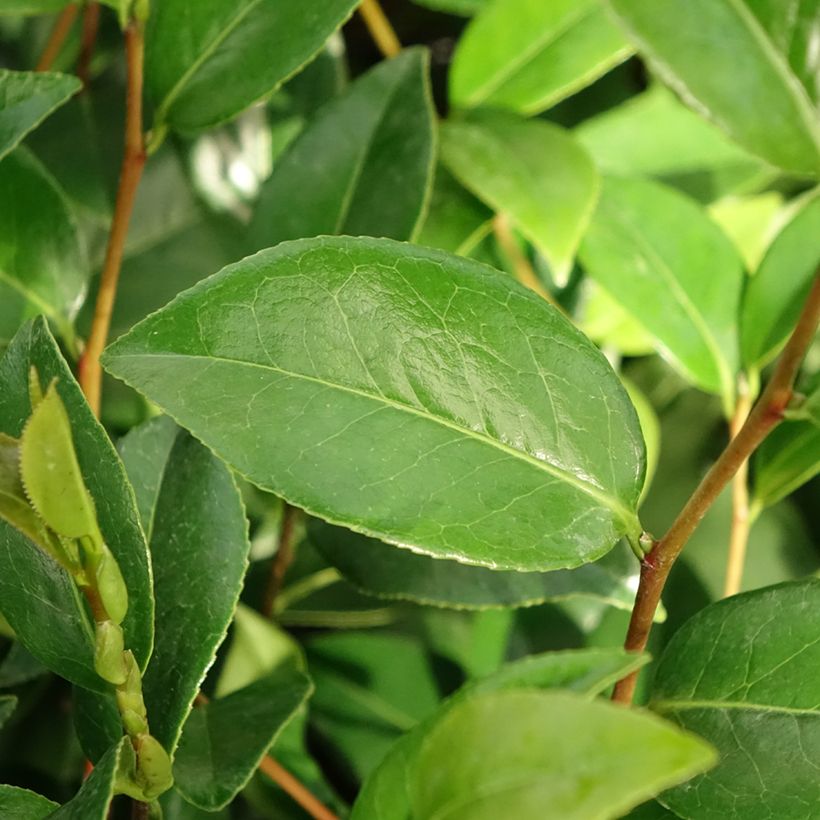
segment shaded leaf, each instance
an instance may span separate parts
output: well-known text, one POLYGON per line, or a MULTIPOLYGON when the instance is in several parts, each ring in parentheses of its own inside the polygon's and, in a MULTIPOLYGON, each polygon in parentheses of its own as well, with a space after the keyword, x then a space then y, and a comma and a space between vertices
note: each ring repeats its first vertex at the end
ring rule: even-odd
POLYGON ((50 816, 58 806, 58 804, 34 792, 24 789, 6 785, 0 785, 0 816, 9 820, 41 820, 50 816))
POLYGON ((741 316, 741 347, 745 365, 760 368, 774 357, 790 335, 814 279, 820 269, 820 188, 816 188, 798 201, 788 222, 771 242, 756 272, 750 279, 744 295, 741 316))
POLYGON ((0 729, 15 709, 17 703, 17 699, 15 696, 7 695, 0 695, 0 729))
POLYGON ((235 265, 189 291, 139 325, 108 350, 107 368, 145 393, 253 481, 311 512, 418 551, 501 568, 543 570, 576 566, 603 555, 621 535, 640 532, 634 509, 643 479, 643 446, 635 414, 622 387, 603 356, 551 306, 490 268, 444 253, 381 240, 325 238, 284 244, 235 265))
MULTIPOLYGON (((120 461, 105 431, 94 417, 42 317, 22 327, 0 363, 0 382, 5 387, 0 396, 0 431, 18 437, 31 412, 28 385, 30 368, 35 366, 44 385, 56 379, 57 390, 70 418, 75 449, 84 483, 94 501, 98 523, 106 543, 117 560, 129 592, 129 608, 123 624, 127 644, 142 665, 146 664, 153 642, 153 602, 147 549, 139 525, 133 494, 120 461)), ((93 670, 93 640, 86 611, 73 582, 56 563, 5 523, 0 523, 0 608, 14 627, 22 644, 43 664, 74 683, 100 692, 107 688, 93 670)))
POLYGON ((811 580, 784 584, 724 599, 699 612, 674 635, 660 660, 652 691, 651 708, 712 742, 721 757, 716 769, 681 788, 664 793, 660 800, 681 817, 696 820, 813 816, 820 804, 816 762, 820 754, 820 684, 815 673, 820 663, 820 580, 811 580))
POLYGON ((396 549, 380 541, 349 530, 312 519, 309 524, 309 537, 331 565, 337 567, 347 580, 363 592, 390 599, 405 599, 427 605, 469 609, 528 606, 548 601, 579 596, 593 598, 623 609, 631 610, 634 600, 634 592, 624 579, 595 563, 571 570, 561 570, 545 573, 508 572, 471 566, 396 549))
POLYGON ((0 200, 15 206, 0 208, 0 339, 9 341, 23 321, 42 312, 55 322, 61 334, 70 336, 70 325, 84 297, 89 272, 84 251, 79 241, 76 224, 62 193, 40 164, 25 150, 19 149, 0 162, 0 200))
POLYGON ((156 106, 156 122, 186 133, 223 122, 269 94, 317 53, 331 34, 344 22, 356 5, 355 0, 314 0, 308 12, 298 4, 252 0, 208 0, 192 7, 187 0, 165 0, 152 8, 146 36, 146 82, 156 106))
POLYGON ((525 114, 537 114, 588 85, 630 55, 634 50, 600 0, 553 0, 547 3, 528 0, 495 0, 486 5, 467 28, 456 49, 450 74, 450 96, 454 107, 481 107, 510 109, 525 114))
POLYGON ((684 3, 673 0, 611 0, 612 7, 619 16, 639 50, 684 100, 711 119, 739 143, 771 163, 789 171, 816 175, 820 170, 820 125, 809 95, 792 71, 786 58, 771 35, 750 9, 768 6, 772 13, 768 23, 787 22, 794 6, 743 0, 694 0, 684 3), (720 37, 704 37, 704 32, 720 32, 720 37))
POLYGON ((595 207, 600 183, 595 167, 586 152, 566 131, 551 123, 525 120, 514 115, 500 112, 473 112, 464 118, 443 123, 441 127, 441 154, 444 163, 461 183, 496 211, 506 213, 521 231, 547 259, 557 280, 565 282, 572 264, 574 255, 595 207))
POLYGON ((599 205, 581 248, 581 260, 587 272, 607 289, 658 341, 664 354, 685 376, 702 389, 721 395, 727 408, 733 407, 735 374, 738 369, 737 314, 744 273, 739 255, 729 240, 694 201, 670 189, 649 180, 608 178, 605 182, 599 205))
POLYGON ((53 111, 68 100, 82 85, 76 77, 54 73, 38 72, 20 72, 0 69, 0 159, 17 146, 26 134, 32 130, 53 111))
POLYGON ((311 683, 305 674, 288 665, 269 675, 220 699, 195 709, 186 721, 174 763, 174 774, 177 790, 191 803, 206 810, 216 810, 228 804, 249 780, 279 733, 311 693, 311 683))
POLYGON ((263 186, 249 231, 249 247, 254 250, 287 240, 329 234, 365 235, 401 239, 411 239, 422 218, 432 179, 434 155, 434 112, 427 74, 429 60, 426 50, 416 48, 405 51, 395 58, 377 65, 341 95, 324 106, 274 166, 273 175, 263 186))

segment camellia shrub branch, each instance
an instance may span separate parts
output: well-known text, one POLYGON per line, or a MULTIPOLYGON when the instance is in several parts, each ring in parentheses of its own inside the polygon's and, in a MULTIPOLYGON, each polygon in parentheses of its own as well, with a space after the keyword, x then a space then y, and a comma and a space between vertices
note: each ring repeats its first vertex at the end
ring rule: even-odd
POLYGON ((392 0, 229 1, 143 0, 0 0, 0 816, 5 820, 143 818, 422 820, 762 819, 820 817, 820 668, 816 477, 820 464, 820 382, 816 334, 820 309, 820 138, 812 32, 820 28, 820 0, 779 6, 743 0, 392 0))

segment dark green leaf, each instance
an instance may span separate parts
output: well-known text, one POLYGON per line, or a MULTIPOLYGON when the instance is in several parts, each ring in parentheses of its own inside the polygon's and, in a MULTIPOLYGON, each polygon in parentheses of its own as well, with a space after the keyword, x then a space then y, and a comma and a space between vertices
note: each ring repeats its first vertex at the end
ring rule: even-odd
POLYGON ((28 790, 0 784, 0 815, 6 820, 41 820, 52 815, 58 804, 40 795, 28 790))
POLYGON ((227 805, 249 780, 279 733, 311 693, 311 682, 303 673, 287 665, 267 676, 214 702, 195 709, 186 721, 174 763, 175 788, 191 803, 211 812, 227 805))
POLYGON ((725 137, 721 131, 684 106, 671 92, 659 84, 612 109, 584 121, 575 131, 576 138, 587 149, 602 171, 609 174, 652 176, 665 183, 681 189, 700 200, 711 201, 723 195, 760 184, 773 175, 774 171, 725 137))
POLYGON ((818 269, 820 258, 820 189, 815 189, 796 203, 789 221, 772 241, 756 273, 751 277, 744 295, 741 318, 741 345, 744 362, 751 367, 761 367, 775 356, 790 335, 818 269))
POLYGON ((355 0, 313 0, 309 11, 297 3, 262 0, 204 0, 193 6, 186 0, 165 0, 153 5, 147 33, 146 80, 156 107, 156 122, 186 132, 208 127, 229 119, 245 108, 265 97, 317 53, 331 34, 341 25, 356 5, 355 0))
POLYGON ((641 532, 634 509, 643 480, 644 452, 636 415, 621 385, 603 356, 555 310, 535 295, 484 266, 440 252, 375 239, 325 238, 284 244, 235 265, 185 293, 112 346, 104 358, 109 369, 155 401, 246 476, 310 512, 420 552, 498 568, 544 570, 577 566, 603 555, 621 535, 641 532))
POLYGON ((631 610, 634 600, 634 592, 623 578, 594 563, 571 570, 560 570, 544 573, 507 572, 471 566, 396 549, 380 541, 352 531, 312 519, 309 525, 309 537, 332 566, 337 567, 347 580, 363 592, 390 599, 405 599, 427 605, 469 609, 534 605, 549 600, 557 600, 579 596, 593 598, 623 609, 631 610))
POLYGON ((769 6, 772 11, 769 25, 789 25, 794 6, 749 0, 690 0, 684 4, 677 0, 611 0, 612 6, 622 20, 640 52, 646 56, 668 83, 688 102, 719 125, 735 140, 766 160, 786 170, 816 175, 820 170, 820 125, 810 96, 791 70, 787 57, 777 48, 783 38, 772 36, 754 15, 751 8, 769 6), (721 32, 719 37, 704 36, 705 32, 721 32))
POLYGON ((19 149, 0 162, 0 201, 15 205, 0 209, 0 340, 9 340, 24 320, 38 313, 43 313, 53 320, 62 335, 71 335, 70 324, 82 301, 89 272, 84 251, 79 242, 76 225, 62 193, 40 164, 26 151, 19 149))
POLYGON ((761 506, 769 506, 782 499, 807 482, 820 472, 820 427, 811 421, 785 421, 769 434, 755 454, 753 461, 754 489, 754 502, 761 506))
POLYGON ((496 211, 506 213, 548 261, 558 281, 566 281, 577 248, 595 207, 600 183, 595 167, 584 149, 565 131, 558 126, 542 121, 527 121, 510 113, 477 111, 464 118, 444 123, 441 128, 441 150, 443 161, 459 181, 496 211))
POLYGON ((170 751, 175 748, 182 726, 200 686, 233 617, 247 566, 248 549, 247 526, 241 498, 229 469, 208 450, 185 433, 170 437, 171 420, 158 418, 133 431, 123 440, 121 452, 130 479, 135 488, 151 550, 156 608, 156 636, 154 652, 142 683, 152 734, 170 751))
POLYGON ((68 5, 69 0, 1 0, 0 5, 0 15, 8 14, 12 15, 23 14, 45 14, 61 10, 64 6, 68 5))
MULTIPOLYGON (((44 385, 57 378, 57 389, 67 410, 83 480, 94 501, 100 530, 120 567, 129 591, 129 608, 123 625, 127 644, 142 665, 146 664, 153 642, 153 601, 147 551, 139 525, 133 494, 120 461, 104 429, 97 423, 44 321, 40 318, 22 328, 0 362, 0 430, 17 438, 31 412, 28 388, 29 369, 35 366, 44 385)), ((81 686, 102 692, 107 688, 93 670, 93 646, 89 623, 75 585, 57 564, 4 523, 0 527, 0 607, 26 648, 49 668, 81 686)))
POLYGON ((17 146, 24 136, 34 128, 53 111, 68 100, 82 85, 76 77, 53 73, 18 72, 0 69, 0 159, 17 146))
POLYGON ((815 671, 820 667, 820 580, 813 579, 745 593, 719 602, 698 613, 675 634, 660 660, 652 692, 651 707, 712 742, 721 754, 719 766, 698 780, 664 794, 660 800, 677 814, 690 820, 746 820, 813 816, 820 806, 816 765, 820 755, 820 681, 815 671))
POLYGON ((729 240, 694 201, 657 183, 646 180, 609 178, 605 182, 599 205, 581 248, 581 258, 587 272, 604 286, 609 293, 657 339, 662 351, 683 374, 700 388, 721 395, 727 409, 733 407, 735 375, 738 369, 737 316, 744 273, 740 256, 729 240))
POLYGON ((17 703, 17 699, 15 696, 7 695, 0 695, 0 729, 15 709, 17 703))
POLYGON ((0 664, 0 688, 11 688, 33 680, 47 673, 47 669, 19 643, 15 641, 0 664))
POLYGON ((264 184, 250 228, 249 246, 254 250, 288 240, 327 234, 382 236, 395 239, 411 239, 422 218, 433 174, 434 150, 434 113, 427 76, 429 59, 425 50, 411 48, 390 61, 379 64, 351 86, 345 94, 325 105, 275 165, 272 177, 264 184))
POLYGON ((608 70, 628 57, 634 50, 599 0, 553 0, 536 4, 530 0, 495 0, 488 4, 468 27, 458 44, 450 75, 450 95, 454 106, 472 108, 480 106, 509 109, 526 114, 539 113, 591 83, 608 70))
POLYGON ((471 16, 487 6, 490 0, 413 0, 416 4, 440 11, 462 16, 471 16))
POLYGON ((124 754, 133 754, 128 740, 123 738, 119 743, 108 751, 98 762, 74 798, 49 815, 50 820, 107 820, 111 801, 114 795, 116 776, 124 754))

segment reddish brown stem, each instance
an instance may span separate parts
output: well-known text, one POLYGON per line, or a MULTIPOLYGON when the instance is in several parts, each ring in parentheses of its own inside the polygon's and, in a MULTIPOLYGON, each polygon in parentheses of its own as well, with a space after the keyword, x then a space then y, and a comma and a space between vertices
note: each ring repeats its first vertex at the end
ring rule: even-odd
POLYGON ((84 10, 82 28, 81 49, 77 67, 77 75, 82 82, 84 88, 88 88, 90 81, 90 68, 99 27, 100 13, 99 2, 88 2, 84 10))
POLYGON ((259 767, 261 771, 282 789, 315 820, 339 820, 338 816, 332 812, 323 804, 297 779, 270 756, 266 756, 262 761, 259 767))
MULTIPOLYGON (((820 314, 820 273, 816 276, 795 328, 778 361, 771 379, 743 425, 698 486, 664 537, 655 543, 642 563, 639 585, 625 643, 626 651, 639 652, 645 649, 655 612, 672 565, 707 511, 741 466, 782 419, 793 392, 793 385, 801 363, 816 331, 820 314)), ((611 697, 616 702, 631 703, 637 679, 637 671, 618 682, 611 697)))
POLYGON ((283 512, 278 549, 273 561, 260 612, 267 618, 272 617, 276 599, 281 589, 285 574, 293 558, 294 537, 299 516, 299 510, 285 502, 283 512))
POLYGON ((90 406, 95 414, 99 416, 102 376, 100 357, 107 340, 114 305, 126 238, 137 189, 146 161, 143 131, 142 104, 144 49, 143 24, 132 20, 125 29, 127 68, 127 82, 125 136, 125 146, 115 206, 90 334, 79 366, 79 380, 90 406))
POLYGON ((57 57, 73 25, 78 13, 78 6, 75 2, 64 8, 54 25, 35 69, 39 72, 48 71, 57 57))

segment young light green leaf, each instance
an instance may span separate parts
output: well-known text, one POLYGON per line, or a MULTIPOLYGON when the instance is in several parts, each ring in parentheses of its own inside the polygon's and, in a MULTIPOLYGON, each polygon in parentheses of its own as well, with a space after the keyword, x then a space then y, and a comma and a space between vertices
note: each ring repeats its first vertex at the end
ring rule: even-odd
POLYGON ((734 246, 696 203, 681 194, 650 180, 607 178, 599 205, 579 253, 586 271, 606 288, 657 340, 666 356, 685 376, 702 389, 719 394, 728 410, 734 405, 734 378, 738 368, 737 315, 744 274, 742 263, 734 246))
POLYGON ((118 771, 125 755, 130 751, 128 738, 123 738, 100 759, 74 798, 49 815, 50 820, 107 820, 111 802, 116 792, 118 771))
POLYGON ((509 572, 471 566, 396 549, 382 542, 347 529, 312 519, 309 523, 309 537, 329 563, 334 566, 356 587, 366 593, 390 599, 404 599, 427 605, 465 609, 477 609, 530 606, 548 601, 577 597, 593 598, 622 609, 631 610, 634 600, 634 591, 623 578, 594 563, 571 570, 560 570, 544 573, 509 572))
POLYGON ((506 213, 523 233, 547 259, 556 278, 564 282, 570 271, 575 253, 595 207, 600 183, 595 167, 584 149, 565 131, 552 123, 525 120, 512 114, 476 111, 464 118, 444 123, 441 127, 441 151, 443 162, 459 181, 496 211, 506 213))
POLYGON ((591 701, 566 693, 511 691, 486 694, 465 699, 452 708, 430 729, 408 780, 410 800, 415 816, 446 818, 450 820, 488 820, 505 815, 527 820, 605 820, 615 818, 664 787, 684 781, 712 765, 715 755, 705 742, 661 720, 602 701, 591 701))
POLYGON ((475 18, 459 41, 450 75, 450 96, 455 107, 472 108, 480 106, 509 109, 525 114, 537 114, 586 86, 630 55, 634 50, 600 0, 493 0, 475 18))
POLYGON ((820 264, 820 188, 815 188, 797 202, 790 219, 772 241, 757 271, 750 279, 744 295, 741 316, 741 348, 746 366, 758 368, 769 362, 777 353, 790 335, 820 264))
POLYGON ((426 50, 416 48, 405 51, 392 60, 380 64, 350 86, 346 93, 325 105, 275 165, 271 178, 264 184, 249 231, 249 247, 253 250, 274 245, 284 240, 330 234, 366 235, 410 240, 421 221, 432 180, 434 156, 434 112, 428 78, 429 58, 426 50))
POLYGON ((467 17, 477 13, 487 6, 489 0, 413 0, 416 4, 436 10, 467 17))
POLYGON ((0 15, 4 15, 45 14, 58 11, 68 4, 69 0, 0 0, 0 15))
POLYGON ((143 679, 143 692, 151 723, 151 732, 171 753, 176 746, 183 724, 201 684, 232 619, 247 566, 248 549, 247 526, 241 497, 229 469, 209 451, 166 419, 155 419, 133 430, 120 445, 126 469, 136 492, 152 556, 157 625, 154 652, 143 679), (180 607, 180 600, 188 602, 189 606, 180 607))
POLYGON ((155 122, 186 133, 212 126, 227 120, 266 96, 313 57, 353 10, 357 0, 313 0, 309 15, 302 6, 288 2, 262 2, 258 0, 210 0, 192 5, 186 0, 165 0, 152 5, 146 38, 146 81, 156 107, 155 122))
POLYGON ((0 695, 0 729, 13 712, 17 704, 17 697, 10 695, 0 695))
POLYGON ((58 808, 58 804, 36 793, 26 789, 5 785, 0 785, 0 816, 9 820, 43 820, 48 817, 58 808))
POLYGON ((716 127, 685 107, 672 93, 660 84, 656 84, 645 92, 630 98, 624 103, 584 121, 574 132, 577 139, 589 152, 601 170, 607 174, 652 176, 703 201, 711 201, 725 195, 761 184, 774 175, 774 171, 731 141, 716 127))
POLYGON ((62 193, 41 165, 25 150, 19 149, 0 162, 0 201, 15 205, 0 209, 0 340, 9 340, 24 320, 39 312, 51 318, 62 335, 71 335, 70 324, 83 300, 89 271, 84 251, 78 237, 77 227, 62 193))
POLYGON ((81 82, 75 77, 55 73, 37 72, 22 72, 0 69, 0 160, 21 142, 24 136, 33 129, 54 110, 65 103, 75 93, 81 88, 81 82))
MULTIPOLYGON (((143 666, 147 661, 153 641, 153 603, 148 554, 125 472, 105 431, 94 417, 42 317, 22 327, 0 362, 0 430, 12 436, 19 436, 31 414, 29 375, 34 366, 44 385, 56 380, 56 389, 70 419, 72 437, 83 482, 93 500, 100 531, 118 565, 128 590, 129 606, 123 625, 127 644, 143 666)), ((93 642, 83 604, 79 601, 75 586, 55 562, 5 524, 0 539, 0 608, 15 628, 23 644, 49 668, 79 685, 99 691, 102 682, 93 670, 93 642), (52 608, 35 603, 38 597, 52 602, 52 608)))
POLYGON ((543 300, 488 267, 441 252, 375 239, 325 238, 283 244, 232 266, 177 298, 172 304, 142 322, 105 353, 106 367, 155 401, 252 481, 321 517, 420 552, 498 568, 544 571, 577 566, 605 554, 620 536, 640 533, 635 508, 644 473, 644 449, 635 413, 619 381, 600 352, 543 300))
POLYGON ((288 664, 267 676, 225 697, 195 709, 186 722, 174 763, 175 788, 192 804, 208 811, 215 811, 227 805, 246 784, 258 767, 261 760, 282 730, 310 695, 313 687, 306 675, 288 664))
POLYGON ((820 172, 820 126, 810 95, 790 67, 788 59, 778 48, 779 37, 773 37, 770 29, 783 23, 792 31, 795 20, 791 4, 762 3, 757 0, 691 0, 683 4, 676 0, 611 0, 612 6, 640 51, 684 100, 711 119, 740 144, 769 162, 788 171, 816 175, 820 172), (770 11, 762 21, 753 12, 767 7, 770 11), (719 32, 722 36, 714 38, 704 37, 704 32, 719 32))
POLYGON ((666 648, 658 666, 651 695, 651 708, 712 742, 721 756, 718 767, 688 785, 662 794, 661 801, 679 816, 688 820, 760 820, 764 818, 813 816, 820 804, 816 765, 820 752, 820 680, 815 672, 820 666, 820 579, 811 579, 762 589, 725 599, 702 610, 677 631, 666 648))
POLYGON ((747 270, 756 271, 776 230, 780 227, 784 209, 784 198, 782 192, 769 190, 759 194, 747 195, 727 196, 711 204, 708 209, 709 215, 721 228, 732 241, 740 253, 747 270))

